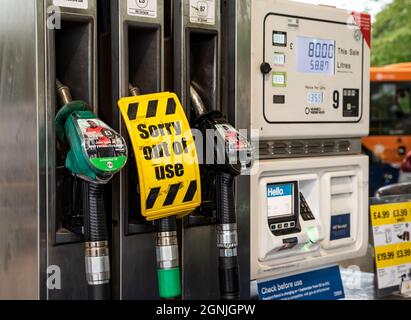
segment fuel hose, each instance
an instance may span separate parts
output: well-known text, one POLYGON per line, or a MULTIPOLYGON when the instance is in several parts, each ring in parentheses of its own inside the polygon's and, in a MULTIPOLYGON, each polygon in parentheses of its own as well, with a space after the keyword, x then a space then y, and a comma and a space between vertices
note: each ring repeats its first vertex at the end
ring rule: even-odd
POLYGON ((216 177, 217 197, 217 246, 219 250, 219 275, 220 295, 222 300, 235 300, 239 299, 239 270, 237 256, 238 237, 237 232, 237 226, 234 197, 234 177, 232 174, 224 172, 218 172, 216 177))
POLYGON ((104 185, 85 181, 83 183, 83 197, 84 219, 85 255, 85 261, 86 277, 88 284, 88 292, 90 300, 110 300, 110 271, 109 246, 106 219, 104 201, 104 185))

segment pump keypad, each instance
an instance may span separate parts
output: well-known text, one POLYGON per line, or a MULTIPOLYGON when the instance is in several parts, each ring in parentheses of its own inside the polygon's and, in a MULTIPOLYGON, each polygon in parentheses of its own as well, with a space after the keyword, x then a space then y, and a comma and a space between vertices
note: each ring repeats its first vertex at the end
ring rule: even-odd
POLYGON ((300 193, 300 214, 304 221, 314 220, 315 218, 309 206, 302 193, 300 193))

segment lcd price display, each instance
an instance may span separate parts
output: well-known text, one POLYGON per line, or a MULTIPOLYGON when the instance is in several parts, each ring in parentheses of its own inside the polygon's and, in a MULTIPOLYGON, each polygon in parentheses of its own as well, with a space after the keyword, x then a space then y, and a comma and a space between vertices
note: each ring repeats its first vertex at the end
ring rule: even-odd
POLYGON ((333 75, 334 73, 335 61, 335 41, 333 40, 321 39, 305 37, 297 37, 297 71, 304 73, 313 73, 320 74, 333 75))

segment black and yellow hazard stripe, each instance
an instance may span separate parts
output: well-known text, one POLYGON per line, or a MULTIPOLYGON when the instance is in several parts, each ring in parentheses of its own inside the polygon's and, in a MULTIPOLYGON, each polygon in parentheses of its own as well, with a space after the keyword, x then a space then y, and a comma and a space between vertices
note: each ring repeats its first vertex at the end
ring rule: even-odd
MULTIPOLYGON (((159 101, 157 100, 152 100, 148 102, 147 112, 146 113, 146 118, 152 118, 157 116, 158 114, 158 105, 159 101)), ((128 112, 127 112, 129 120, 134 121, 132 120, 136 120, 138 111, 139 103, 131 103, 128 107, 128 112)), ((174 99, 175 98, 168 98, 166 110, 165 114, 168 115, 173 115, 176 113, 176 109, 177 105, 174 99)))
MULTIPOLYGON (((169 206, 173 205, 177 196, 179 191, 184 189, 183 183, 176 183, 178 184, 173 184, 169 186, 166 197, 163 204, 163 207, 169 206)), ((161 191, 161 187, 157 187, 151 189, 149 194, 146 200, 146 209, 152 209, 154 206, 159 196, 161 191)), ((186 191, 183 199, 183 203, 191 202, 196 194, 198 188, 196 179, 190 182, 190 183, 186 191)))

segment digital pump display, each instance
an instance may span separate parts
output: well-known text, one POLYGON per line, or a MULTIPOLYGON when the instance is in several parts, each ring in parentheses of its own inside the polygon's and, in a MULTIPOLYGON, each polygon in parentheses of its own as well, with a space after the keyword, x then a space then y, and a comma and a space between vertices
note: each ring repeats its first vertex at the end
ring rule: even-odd
POLYGON ((294 188, 294 184, 291 183, 287 184, 267 184, 267 212, 269 218, 275 218, 294 215, 294 195, 295 191, 294 188))
POLYGON ((335 65, 335 41, 333 40, 312 38, 308 37, 297 37, 297 71, 303 73, 312 73, 330 75, 334 75, 335 65))

